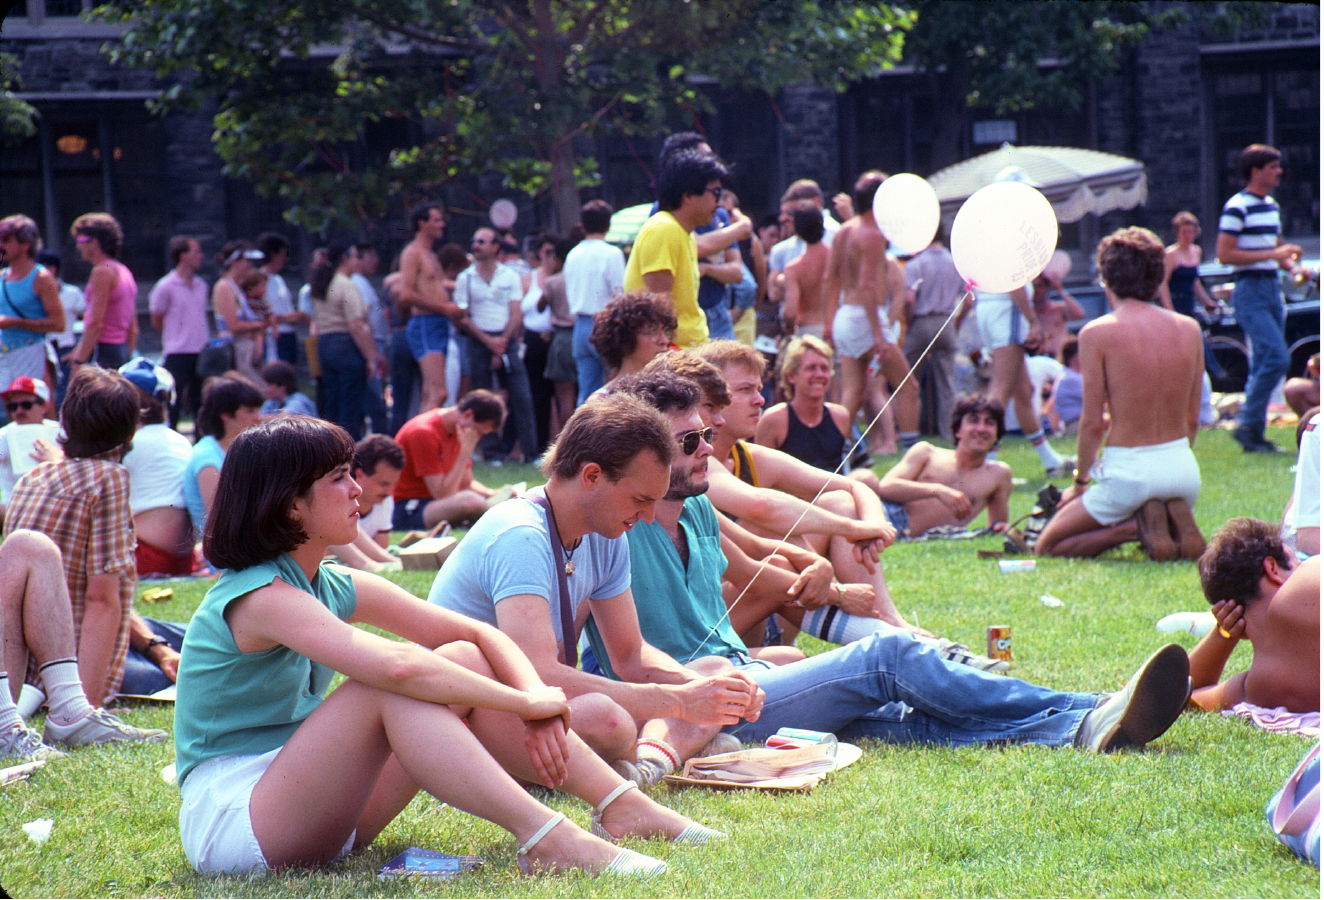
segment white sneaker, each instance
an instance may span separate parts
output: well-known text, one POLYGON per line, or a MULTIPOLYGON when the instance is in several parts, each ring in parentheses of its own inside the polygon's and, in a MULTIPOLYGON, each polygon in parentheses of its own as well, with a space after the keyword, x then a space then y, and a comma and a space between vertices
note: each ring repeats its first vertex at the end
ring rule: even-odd
POLYGON ((743 747, 742 743, 734 735, 719 731, 696 756, 704 757, 740 751, 743 747))
POLYGON ((48 716, 43 737, 47 743, 70 747, 122 742, 158 743, 167 739, 169 733, 160 729, 143 729, 126 724, 102 708, 97 708, 83 718, 68 725, 59 725, 48 716))
POLYGON ((24 761, 48 761, 63 758, 67 755, 59 750, 47 745, 38 734, 21 720, 17 725, 0 734, 0 759, 16 759, 24 761))

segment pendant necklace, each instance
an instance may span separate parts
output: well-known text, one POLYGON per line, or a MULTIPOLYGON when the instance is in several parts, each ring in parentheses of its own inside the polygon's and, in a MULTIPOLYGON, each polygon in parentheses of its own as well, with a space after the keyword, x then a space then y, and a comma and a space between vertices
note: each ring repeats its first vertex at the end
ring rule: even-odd
MULTIPOLYGON (((573 560, 573 556, 582 543, 583 537, 581 534, 572 547, 566 548, 562 545, 565 556, 563 571, 568 576, 572 576, 576 570, 576 566, 573 560)), ((546 497, 550 521, 550 525, 559 543, 559 530, 556 523, 556 516, 549 497, 546 497)))

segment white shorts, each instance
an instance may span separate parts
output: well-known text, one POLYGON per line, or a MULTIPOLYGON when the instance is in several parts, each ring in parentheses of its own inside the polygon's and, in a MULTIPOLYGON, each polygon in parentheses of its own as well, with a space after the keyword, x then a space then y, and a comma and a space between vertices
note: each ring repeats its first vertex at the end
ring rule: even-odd
POLYGON ((979 293, 975 308, 977 324, 982 346, 991 351, 1004 346, 1022 344, 1029 330, 1028 322, 1015 305, 1009 294, 997 294, 979 293))
MULTIPOLYGON (((182 803, 179 817, 181 838, 186 857, 195 870, 202 874, 260 874, 268 871, 268 866, 254 833, 249 808, 253 788, 282 748, 277 748, 262 754, 220 757, 202 762, 188 774, 182 789, 182 803)), ((344 857, 353 847, 356 833, 352 832, 336 859, 344 857)))
MULTIPOLYGON (((840 357, 860 358, 874 349, 874 341, 866 310, 862 305, 842 305, 837 309, 833 322, 833 339, 837 353, 840 357)), ((881 309, 875 309, 876 318, 885 338, 894 339, 890 334, 888 318, 881 309)))
POLYGON ((1116 524, 1134 513, 1149 499, 1167 500, 1181 498, 1194 508, 1199 493, 1201 481, 1199 467, 1187 439, 1181 438, 1164 444, 1136 447, 1105 447, 1090 473, 1095 482, 1083 494, 1082 502, 1086 511, 1101 525, 1116 524))

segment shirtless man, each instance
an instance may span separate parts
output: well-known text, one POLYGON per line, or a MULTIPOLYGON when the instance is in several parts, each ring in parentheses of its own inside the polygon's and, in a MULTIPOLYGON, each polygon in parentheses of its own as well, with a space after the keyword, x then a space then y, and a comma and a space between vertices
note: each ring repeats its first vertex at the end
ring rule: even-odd
POLYGON ((788 535, 801 538, 800 544, 831 560, 838 582, 872 584, 875 594, 874 617, 901 628, 911 628, 894 606, 878 563, 879 553, 895 539, 895 530, 887 519, 878 496, 862 482, 818 469, 775 449, 747 442, 755 436, 763 404, 761 390, 764 361, 761 353, 732 341, 711 341, 694 351, 721 371, 732 399, 724 414, 725 422, 714 432, 712 457, 709 464, 710 499, 720 511, 740 519, 741 524, 758 534, 779 538, 788 535))
POLYGON ((1318 556, 1298 564, 1293 554, 1284 547, 1275 525, 1249 518, 1230 519, 1213 537, 1199 563, 1201 585, 1219 624, 1190 653, 1192 688, 1191 703, 1208 711, 1227 709, 1242 701, 1266 708, 1284 707, 1290 712, 1319 712, 1319 636, 1320 564, 1318 556), (1250 640, 1254 653, 1250 668, 1219 683, 1225 664, 1241 639, 1250 640))
POLYGON ((868 387, 880 409, 882 405, 881 384, 869 385, 867 372, 870 361, 876 357, 884 377, 898 393, 894 401, 898 436, 904 450, 918 441, 919 417, 918 383, 913 379, 902 382, 909 368, 899 346, 886 336, 891 299, 904 297, 904 278, 900 265, 886 254, 887 242, 873 217, 873 197, 886 176, 879 171, 868 171, 857 179, 854 190, 856 215, 843 224, 833 242, 830 256, 826 339, 833 344, 841 359, 842 401, 853 422, 868 387))
POLYGON ((1036 542, 1036 554, 1089 558, 1127 541, 1139 539, 1147 555, 1156 560, 1197 559, 1206 545, 1191 512, 1200 489, 1200 472, 1191 448, 1197 433, 1203 373, 1203 349, 1199 326, 1194 320, 1163 309, 1156 300, 1163 275, 1163 245, 1153 233, 1140 227, 1116 231, 1100 243, 1096 260, 1113 311, 1087 325, 1078 336, 1084 397, 1077 442, 1078 467, 1057 511, 1036 542), (1099 483, 1087 490, 1092 475, 1099 483))
POLYGON ((827 306, 826 292, 828 287, 827 270, 830 252, 823 242, 824 229, 821 211, 808 202, 801 202, 792 213, 796 236, 806 243, 805 253, 788 264, 784 274, 785 301, 783 317, 790 334, 810 334, 816 337, 822 337, 826 329, 825 313, 827 306))
POLYGON ((987 507, 990 528, 998 533, 1007 529, 1008 501, 1012 488, 1011 468, 1004 462, 987 460, 987 455, 997 444, 1005 430, 1001 406, 981 396, 965 396, 953 407, 952 424, 956 445, 956 450, 941 449, 926 442, 917 443, 883 478, 878 489, 889 518, 901 533, 916 537, 937 526, 965 526, 987 507))
POLYGON ((446 399, 445 375, 447 347, 451 331, 451 321, 464 313, 453 301, 444 274, 432 248, 445 231, 445 223, 442 207, 434 202, 416 206, 409 217, 415 231, 415 237, 402 253, 397 295, 401 305, 414 308, 405 331, 410 349, 418 363, 422 379, 419 406, 419 413, 440 407, 446 399))

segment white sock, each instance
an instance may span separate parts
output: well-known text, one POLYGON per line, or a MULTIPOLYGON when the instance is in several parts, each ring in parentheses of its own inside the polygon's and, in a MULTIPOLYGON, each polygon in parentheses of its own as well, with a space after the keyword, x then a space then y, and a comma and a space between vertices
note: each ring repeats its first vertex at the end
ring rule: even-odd
POLYGON ((68 725, 83 718, 93 710, 84 692, 79 675, 77 660, 70 658, 48 662, 39 669, 46 692, 50 718, 54 719, 57 724, 68 725))
POLYGON ((655 766, 660 769, 663 776, 670 774, 676 770, 680 761, 677 752, 669 743, 660 740, 642 739, 637 742, 636 749, 637 763, 640 767, 650 765, 655 766))
POLYGON ((13 727, 22 724, 22 719, 18 712, 17 707, 10 691, 9 677, 7 672, 0 672, 0 733, 7 731, 13 727))
POLYGON ((911 448, 919 440, 920 436, 919 432, 915 431, 898 431, 898 440, 903 452, 911 448))
POLYGON ((844 644, 859 640, 879 631, 890 632, 901 630, 879 619, 857 616, 843 612, 836 606, 825 605, 806 613, 801 624, 801 630, 830 643, 844 644))
POLYGON ((1054 468, 1060 465, 1062 461, 1062 457, 1056 453, 1049 443, 1041 427, 1033 433, 1026 433, 1025 437, 1037 453, 1046 469, 1054 468))

